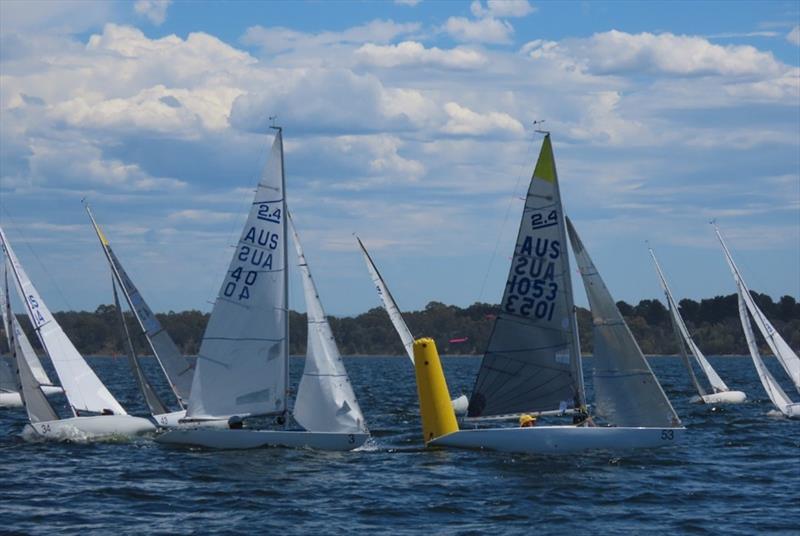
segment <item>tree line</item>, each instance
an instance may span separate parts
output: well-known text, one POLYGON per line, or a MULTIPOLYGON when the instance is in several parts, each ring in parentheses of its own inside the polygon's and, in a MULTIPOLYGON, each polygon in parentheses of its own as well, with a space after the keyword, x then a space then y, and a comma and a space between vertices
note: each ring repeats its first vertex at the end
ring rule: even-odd
MULTIPOLYGON (((495 317, 500 311, 498 304, 476 303, 464 308, 433 301, 422 310, 405 313, 404 317, 412 334, 418 337, 429 336, 435 338, 440 354, 482 354, 492 330, 495 317)), ((679 309, 695 341, 704 353, 713 355, 744 354, 748 352, 739 318, 736 293, 697 301, 686 299, 680 300, 679 309)), ((402 355, 404 349, 384 310, 376 307, 355 317, 328 317, 341 353, 345 355, 402 355)), ((100 305, 94 312, 80 311, 57 312, 53 315, 79 351, 85 355, 117 355, 125 352, 124 332, 114 305, 100 305)), ((679 350, 668 309, 658 300, 646 299, 633 306, 621 300, 617 305, 641 348, 645 354, 676 354, 679 350)), ((158 319, 185 355, 197 355, 209 314, 194 310, 156 314, 158 319)), ((754 300, 793 349, 800 349, 800 304, 792 296, 783 296, 776 302, 768 295, 753 292, 754 300)), ((306 314, 290 311, 290 352, 295 355, 304 355, 306 350, 306 314)), ((582 352, 592 353, 591 312, 579 306, 577 312, 582 352)), ((149 354, 147 343, 135 325, 130 313, 125 313, 137 352, 143 355, 149 354)), ((41 349, 26 315, 17 316, 37 351, 41 349)), ((6 338, 3 332, 0 350, 7 352, 6 338)), ((761 348, 767 353, 766 345, 756 330, 761 348)))

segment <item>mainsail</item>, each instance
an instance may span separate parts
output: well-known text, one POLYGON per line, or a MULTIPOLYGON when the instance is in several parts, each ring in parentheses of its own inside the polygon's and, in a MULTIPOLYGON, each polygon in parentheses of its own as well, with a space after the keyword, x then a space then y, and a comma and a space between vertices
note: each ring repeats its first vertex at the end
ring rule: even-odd
POLYGON ((766 342, 790 378, 796 389, 800 392, 800 358, 790 347, 772 325, 756 304, 743 278, 730 253, 717 225, 714 224, 716 234, 723 248, 727 262, 739 287, 743 289, 742 295, 747 308, 766 342))
POLYGON ((556 410, 567 407, 582 407, 584 403, 580 353, 577 335, 564 224, 564 216, 549 133, 545 137, 530 184, 499 314, 496 319, 469 403, 468 417, 481 417, 556 410))
POLYGON ((288 379, 288 305, 287 294, 285 198, 282 137, 278 130, 265 168, 255 193, 253 203, 213 308, 199 352, 187 412, 187 419, 218 419, 238 416, 280 414, 286 412, 288 379))
POLYGON ((105 235, 98 226, 87 203, 86 209, 110 266, 114 278, 119 284, 130 308, 155 357, 167 378, 172 389, 181 405, 185 407, 188 400, 192 382, 193 367, 185 357, 181 354, 173 340, 162 326, 122 266, 112 249, 105 235))
POLYGON ((414 339, 404 320, 400 311, 395 301, 382 277, 362 242, 360 238, 356 237, 364 257, 373 282, 381 299, 383 305, 396 331, 400 337, 403 345, 413 365, 414 362, 413 347, 414 339))
POLYGON ((26 307, 29 318, 44 348, 52 362, 73 412, 77 417, 81 412, 96 413, 111 413, 125 416, 125 410, 103 384, 71 342, 56 321, 23 269, 1 229, 0 230, 0 241, 6 254, 16 281, 19 294, 26 307))
POLYGON ((617 426, 672 427, 680 425, 680 421, 647 362, 568 217, 567 226, 572 247, 583 280, 593 319, 593 336, 594 346, 593 357, 595 402, 598 414, 617 426))
MULTIPOLYGON (((715 393, 729 391, 729 387, 725 383, 719 376, 695 343, 679 312, 677 303, 676 303, 652 248, 649 251, 653 259, 660 282, 668 302, 668 308, 679 335, 694 357, 707 377, 715 393)), ((691 375, 693 375, 691 364, 687 362, 691 375)), ((699 394, 702 396, 706 394, 699 388, 699 394)))
POLYGON ((293 411, 293 415, 296 421, 307 430, 315 432, 355 433, 367 431, 363 415, 359 406, 323 308, 297 233, 290 215, 286 214, 293 237, 303 284, 308 323, 307 352, 303 374, 300 381, 293 411))

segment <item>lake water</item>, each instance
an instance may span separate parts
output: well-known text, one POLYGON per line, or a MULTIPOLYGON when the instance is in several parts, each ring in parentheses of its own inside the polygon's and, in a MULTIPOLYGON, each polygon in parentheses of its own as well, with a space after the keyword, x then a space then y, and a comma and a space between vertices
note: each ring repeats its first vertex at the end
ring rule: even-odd
MULTIPOLYGON (((347 368, 374 439, 362 450, 346 454, 284 449, 217 451, 166 448, 145 437, 130 441, 80 444, 28 443, 18 437, 26 420, 21 410, 0 410, 0 533, 57 534, 112 533, 208 534, 213 533, 324 534, 383 531, 389 534, 590 534, 800 534, 800 422, 769 415, 771 408, 748 357, 710 358, 730 387, 746 391, 750 400, 742 405, 717 408, 687 403, 693 391, 678 358, 654 357, 650 362, 688 430, 683 445, 618 455, 600 452, 562 457, 449 450, 433 451, 422 448, 413 371, 407 358, 346 358, 347 368)), ((131 413, 146 413, 124 359, 92 358, 91 365, 131 413)), ((452 395, 470 392, 480 358, 443 358, 452 395)), ((292 372, 296 382, 304 361, 292 359, 292 372)), ((777 377, 786 378, 772 357, 767 360, 777 377)), ((144 359, 147 368, 154 371, 153 359, 144 359)))

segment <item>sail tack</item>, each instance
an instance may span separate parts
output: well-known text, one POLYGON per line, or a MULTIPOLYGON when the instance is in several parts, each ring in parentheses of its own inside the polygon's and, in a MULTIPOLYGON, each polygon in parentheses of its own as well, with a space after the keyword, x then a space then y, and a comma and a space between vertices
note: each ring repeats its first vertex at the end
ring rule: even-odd
POLYGON ((582 277, 592 314, 594 350, 593 355, 595 402, 598 414, 618 426, 674 427, 679 425, 680 421, 647 362, 592 261, 568 218, 567 225, 572 246, 582 277))
POLYGON ((217 419, 238 416, 280 414, 286 411, 288 374, 288 314, 286 268, 286 207, 284 194, 282 137, 279 130, 274 140, 268 160, 255 194, 251 208, 213 308, 199 352, 187 412, 187 419, 217 419))
POLYGON ((496 319, 469 403, 468 417, 476 417, 555 410, 564 407, 577 407, 583 404, 582 379, 564 225, 564 216, 550 139, 548 134, 544 140, 529 187, 499 314, 496 319))
POLYGON ((296 421, 308 431, 319 432, 357 433, 366 431, 363 415, 359 406, 323 308, 297 233, 291 218, 287 213, 288 221, 295 245, 304 291, 308 322, 307 353, 303 374, 300 381, 293 411, 293 415, 296 421))

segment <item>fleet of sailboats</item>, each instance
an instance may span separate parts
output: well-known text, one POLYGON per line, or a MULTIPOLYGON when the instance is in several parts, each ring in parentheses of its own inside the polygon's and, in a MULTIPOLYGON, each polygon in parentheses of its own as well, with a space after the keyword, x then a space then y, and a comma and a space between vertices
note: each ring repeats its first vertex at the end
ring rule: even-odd
MULTIPOLYGON (((5 257, 0 310, 10 352, 10 361, 0 360, 0 407, 24 407, 33 436, 54 440, 88 439, 156 433, 155 441, 167 445, 233 449, 265 447, 307 447, 324 450, 353 450, 365 444, 370 435, 287 206, 282 130, 275 126, 276 133, 243 228, 213 307, 195 364, 182 355, 121 264, 87 204, 86 209, 110 269, 115 306, 123 330, 130 369, 150 413, 149 419, 129 415, 66 336, 32 283, 0 227, 0 243, 5 257), (293 241, 307 312, 307 352, 302 375, 295 393, 289 383, 289 241, 293 241), (62 386, 54 385, 12 311, 10 288, 14 285, 38 339, 62 386), (175 399, 165 402, 143 370, 133 337, 143 337, 175 399), (47 395, 63 393, 72 415, 63 419, 47 395)), ((590 449, 619 450, 668 446, 680 440, 686 430, 645 358, 563 206, 549 132, 545 134, 528 190, 502 299, 471 395, 451 399, 433 338, 414 339, 386 283, 361 240, 355 236, 378 294, 415 370, 425 446, 496 450, 507 452, 562 454, 590 449), (594 350, 592 362, 593 401, 587 400, 571 276, 568 243, 573 252, 590 307, 594 350), (531 427, 502 425, 503 420, 544 416, 550 424, 531 427)), ((758 308, 716 224, 715 231, 736 284, 739 314, 750 355, 767 396, 782 415, 800 418, 800 402, 793 401, 763 362, 752 326, 753 322, 795 388, 800 392, 800 359, 758 308)), ((747 395, 729 388, 698 347, 680 312, 654 251, 649 249, 665 297, 683 362, 697 394, 693 401, 709 404, 743 403, 747 395), (693 363, 698 365, 711 388, 706 388, 695 373, 693 363)))

